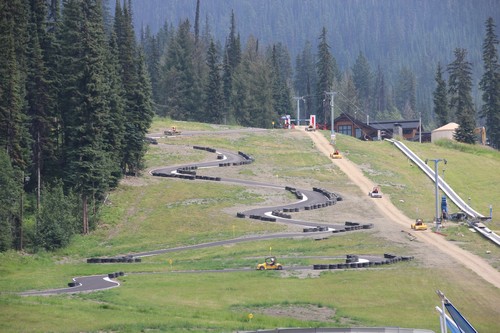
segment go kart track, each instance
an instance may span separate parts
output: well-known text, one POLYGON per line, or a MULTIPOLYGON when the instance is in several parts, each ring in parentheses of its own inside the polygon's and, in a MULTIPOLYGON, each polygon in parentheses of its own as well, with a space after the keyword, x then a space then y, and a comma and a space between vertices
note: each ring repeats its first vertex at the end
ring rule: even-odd
MULTIPOLYGON (((248 180, 207 176, 212 168, 236 168, 250 164, 254 161, 252 157, 242 152, 235 152, 206 147, 193 146, 192 148, 206 151, 208 156, 213 156, 212 161, 159 168, 150 172, 152 176, 162 178, 173 178, 164 181, 180 181, 201 182, 212 181, 289 192, 296 198, 290 202, 276 206, 256 208, 236 213, 235 218, 256 220, 260 223, 278 223, 296 226, 292 230, 300 230, 297 226, 302 227, 302 232, 295 231, 261 235, 248 235, 238 238, 123 255, 114 257, 86 259, 88 264, 105 264, 106 270, 112 271, 115 263, 141 263, 141 258, 167 253, 199 249, 238 243, 283 238, 304 238, 321 240, 347 233, 366 230, 375 227, 372 223, 359 222, 331 223, 300 220, 293 217, 293 213, 303 212, 302 216, 308 216, 307 211, 338 205, 339 210, 345 210, 353 201, 351 196, 345 203, 342 194, 319 188, 305 189, 248 180)), ((384 232, 384 237, 396 230, 401 236, 396 239, 388 237, 389 241, 400 241, 405 237, 406 244, 414 249, 424 249, 423 252, 413 252, 424 261, 429 259, 428 252, 439 251, 444 261, 458 263, 471 270, 480 279, 475 283, 490 283, 494 286, 500 288, 500 273, 481 258, 447 241, 440 235, 429 230, 411 234, 407 231, 410 224, 415 222, 406 217, 379 191, 376 199, 366 199, 375 204, 370 210, 376 209, 379 214, 378 219, 369 219, 377 224, 377 231, 384 232)), ((312 272, 361 269, 383 269, 384 265, 413 260, 414 256, 399 256, 389 253, 378 255, 348 254, 341 256, 310 256, 306 257, 294 256, 284 256, 271 260, 259 258, 259 265, 213 270, 170 270, 167 274, 195 274, 245 272, 249 274, 262 274, 257 270, 299 271, 303 270, 308 275, 312 272), (307 259, 315 264, 307 266, 286 264, 295 259, 307 259)), ((135 272, 126 274, 122 272, 112 272, 107 274, 77 277, 73 278, 66 288, 26 291, 18 294, 25 296, 42 296, 64 294, 85 293, 108 289, 120 286, 118 278, 125 275, 152 274, 156 273, 135 272)), ((270 330, 261 330, 257 332, 351 332, 355 333, 389 332, 432 333, 432 331, 421 329, 408 329, 396 327, 371 327, 353 328, 277 328, 270 330)), ((360 169, 346 158, 330 159, 362 191, 373 188, 373 183, 362 174, 360 169)), ((332 149, 330 143, 321 133, 305 131, 313 142, 313 147, 328 157, 332 149)), ((363 215, 344 215, 356 219, 363 215)), ((183 135, 197 135, 198 133, 183 132, 183 135)), ((256 129, 243 129, 242 131, 259 131, 256 129)), ((257 258, 247 258, 252 261, 257 258)), ((376 197, 369 194, 369 198, 376 197)))
MULTIPOLYGON (((342 204, 343 199, 341 194, 328 191, 320 188, 306 189, 299 189, 289 186, 281 186, 267 183, 250 181, 242 179, 224 178, 198 175, 198 171, 202 170, 209 173, 210 168, 216 168, 237 167, 250 164, 254 161, 252 157, 242 152, 234 152, 207 147, 193 146, 192 149, 204 150, 215 157, 212 161, 158 168, 150 172, 152 176, 189 181, 214 181, 256 187, 270 188, 290 192, 296 197, 296 201, 286 204, 277 206, 257 208, 237 213, 235 218, 246 218, 259 220, 265 223, 282 223, 304 227, 302 232, 288 232, 253 236, 249 235, 244 237, 186 246, 123 255, 110 258, 87 258, 87 263, 92 264, 103 263, 107 264, 118 263, 138 263, 144 257, 176 252, 245 242, 260 241, 270 239, 311 237, 317 240, 325 239, 336 234, 371 229, 374 224, 348 221, 343 224, 333 223, 323 223, 294 219, 291 214, 301 211, 308 211, 342 204)), ((403 257, 385 253, 379 256, 348 255, 334 258, 322 257, 309 257, 321 260, 321 264, 314 264, 310 266, 291 266, 283 265, 283 270, 325 270, 367 268, 410 260, 414 257, 403 257), (324 261, 332 258, 332 263, 324 261)), ((55 289, 40 291, 28 291, 20 294, 25 296, 36 295, 50 295, 66 293, 92 292, 116 287, 121 285, 114 279, 123 276, 125 272, 112 272, 105 275, 98 275, 82 277, 76 277, 69 283, 67 288, 55 289)), ((246 271, 254 271, 255 267, 245 267, 236 269, 192 271, 173 271, 173 273, 204 273, 246 271)))

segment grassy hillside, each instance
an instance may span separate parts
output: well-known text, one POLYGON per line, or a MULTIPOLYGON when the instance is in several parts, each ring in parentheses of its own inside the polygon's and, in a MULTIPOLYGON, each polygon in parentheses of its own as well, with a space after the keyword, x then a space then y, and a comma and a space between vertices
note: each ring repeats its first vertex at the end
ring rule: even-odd
MULTIPOLYGON (((400 151, 389 142, 384 141, 376 142, 365 142, 350 137, 339 135, 337 145, 347 156, 351 160, 361 167, 365 175, 381 186, 383 192, 390 196, 392 202, 410 218, 422 218, 426 221, 432 223, 435 213, 435 193, 434 183, 400 151)), ((500 220, 499 216, 500 178, 500 153, 487 147, 473 146, 445 141, 441 141, 436 144, 422 144, 411 142, 404 143, 422 159, 447 159, 447 165, 442 162, 438 164, 440 176, 453 188, 455 192, 470 204, 477 211, 489 217, 489 206, 493 206, 493 220, 487 223, 490 229, 500 232, 500 220)), ((485 251, 493 251, 499 255, 500 253, 494 245, 482 239, 480 235, 470 233, 466 227, 455 223, 447 222, 444 231, 450 241, 456 241, 461 246, 487 259, 495 267, 500 270, 500 256, 495 255, 488 255, 485 251)), ((448 199, 450 213, 457 212, 458 208, 448 199)), ((430 167, 434 168, 433 161, 430 167)))
MULTIPOLYGON (((0 332, 229 332, 279 327, 399 326, 424 328, 439 331, 438 316, 433 307, 440 303, 434 291, 440 288, 481 332, 496 332, 498 325, 500 291, 488 285, 476 284, 474 273, 460 267, 428 267, 418 260, 400 263, 383 268, 360 271, 305 272, 258 272, 254 270, 203 274, 177 271, 238 268, 252 268, 268 254, 276 255, 285 266, 317 264, 313 256, 341 256, 349 253, 380 254, 391 252, 403 255, 412 254, 404 244, 387 242, 375 231, 346 234, 319 242, 309 239, 289 239, 269 240, 179 252, 144 258, 141 263, 92 265, 84 263, 87 257, 117 255, 285 230, 284 225, 234 218, 236 212, 261 205, 293 199, 287 193, 222 183, 153 178, 146 173, 141 178, 126 178, 120 187, 111 194, 102 214, 100 227, 88 236, 75 238, 70 247, 55 253, 31 255, 11 252, 0 254, 0 332), (75 276, 110 273, 123 270, 127 275, 119 279, 121 287, 95 293, 44 297, 20 297, 13 292, 35 289, 62 288, 75 276)), ((347 176, 332 165, 330 160, 317 152, 307 137, 298 132, 281 130, 227 135, 213 135, 214 128, 205 124, 176 123, 180 130, 207 130, 207 135, 160 139, 160 146, 151 146, 146 160, 149 167, 205 160, 212 157, 189 146, 199 145, 243 151, 255 157, 255 163, 237 168, 219 168, 208 171, 229 177, 267 181, 278 184, 312 187, 319 186, 351 195, 366 195, 365 191, 352 188, 347 176)), ((408 216, 415 217, 417 213, 427 219, 433 217, 433 185, 393 147, 386 142, 363 142, 340 136, 337 144, 347 156, 359 165, 408 216)), ((448 159, 446 178, 459 194, 470 195, 473 207, 484 212, 493 198, 499 198, 498 154, 478 149, 467 151, 443 146, 408 144, 422 157, 448 159)), ((462 232, 461 245, 483 255, 485 247, 491 250, 488 259, 497 264, 500 252, 478 236, 450 226, 450 239, 462 232)), ((156 120, 151 132, 160 132, 174 124, 167 120, 156 120)), ((495 221, 491 229, 500 229, 495 221)))

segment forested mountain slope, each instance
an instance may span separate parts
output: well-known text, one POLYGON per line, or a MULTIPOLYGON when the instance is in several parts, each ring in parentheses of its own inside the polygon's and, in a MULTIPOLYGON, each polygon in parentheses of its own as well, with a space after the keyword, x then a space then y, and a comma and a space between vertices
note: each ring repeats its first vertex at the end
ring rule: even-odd
MULTIPOLYGON (((294 0, 202 0, 200 4, 200 30, 208 29, 212 35, 223 44, 229 32, 232 10, 235 15, 237 28, 243 43, 252 34, 264 45, 280 42, 287 46, 293 60, 309 40, 315 49, 322 27, 326 27, 330 46, 341 70, 352 67, 360 51, 365 55, 374 70, 379 66, 388 75, 387 82, 396 82, 397 72, 404 66, 417 74, 417 105, 427 114, 432 108, 432 91, 435 87, 434 77, 438 61, 445 65, 452 61, 454 48, 465 48, 474 73, 474 101, 476 105, 481 104, 480 95, 476 89, 482 72, 481 49, 484 38, 484 23, 490 15, 496 22, 500 22, 500 6, 498 0, 456 0, 452 1, 430 0, 382 0, 316 0, 312 1, 294 0)), ((188 18, 193 23, 195 19, 196 0, 133 0, 133 9, 136 30, 148 25, 155 34, 164 24, 177 26, 182 19, 188 18)))

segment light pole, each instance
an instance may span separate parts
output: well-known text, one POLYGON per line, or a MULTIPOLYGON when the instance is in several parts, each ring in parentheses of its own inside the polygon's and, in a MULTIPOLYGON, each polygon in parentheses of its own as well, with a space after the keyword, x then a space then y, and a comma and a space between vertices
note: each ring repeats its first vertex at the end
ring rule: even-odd
POLYGON ((305 101, 304 96, 301 97, 295 97, 293 98, 297 100, 297 126, 300 126, 300 100, 301 100, 305 101))
POLYGON ((419 143, 422 143, 422 125, 421 116, 421 112, 419 112, 419 143))
POLYGON ((331 110, 331 143, 334 144, 335 140, 334 121, 334 99, 336 92, 332 92, 327 92, 325 93, 331 96, 330 102, 331 110))
POLYGON ((433 161, 434 163, 434 172, 435 180, 434 178, 435 184, 435 219, 436 229, 439 229, 439 224, 440 220, 439 215, 439 185, 438 162, 443 161, 446 165, 447 163, 446 159, 426 159, 425 162, 428 163, 428 161, 433 161))

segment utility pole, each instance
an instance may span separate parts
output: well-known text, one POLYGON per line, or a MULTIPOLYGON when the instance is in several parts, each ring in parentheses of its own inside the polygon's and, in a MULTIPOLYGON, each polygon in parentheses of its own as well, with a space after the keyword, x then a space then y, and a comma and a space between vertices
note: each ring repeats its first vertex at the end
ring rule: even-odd
POLYGON ((331 144, 334 144, 335 142, 334 120, 334 99, 336 93, 338 93, 333 91, 331 92, 326 92, 326 94, 331 96, 330 102, 331 110, 331 144))
POLYGON ((438 163, 442 160, 446 165, 447 163, 446 159, 426 159, 425 162, 427 165, 428 161, 433 161, 435 166, 434 165, 435 180, 434 178, 435 184, 435 219, 436 229, 439 230, 439 224, 440 220, 439 215, 439 184, 438 163))
POLYGON ((421 112, 419 112, 419 143, 422 143, 422 125, 421 116, 421 112))
POLYGON ((300 97, 293 97, 296 101, 297 99, 297 126, 300 126, 300 100, 303 100, 305 102, 304 96, 300 97))

